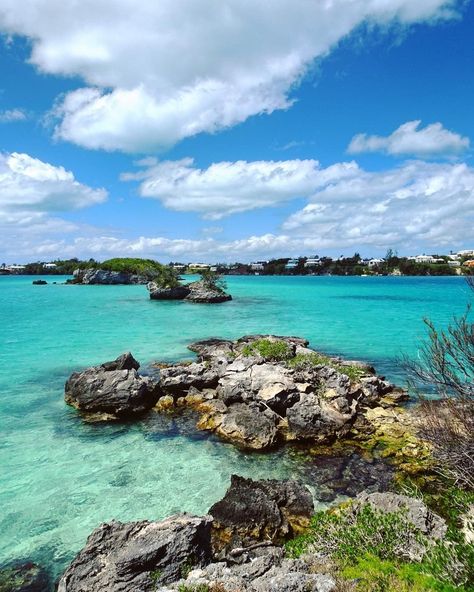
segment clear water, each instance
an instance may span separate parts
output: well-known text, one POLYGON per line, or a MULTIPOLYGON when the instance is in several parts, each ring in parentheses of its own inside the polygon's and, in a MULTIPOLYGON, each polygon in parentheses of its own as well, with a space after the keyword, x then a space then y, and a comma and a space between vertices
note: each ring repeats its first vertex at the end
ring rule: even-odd
POLYGON ((395 359, 402 353, 416 354, 416 342, 425 334, 421 317, 428 316, 441 325, 463 312, 470 293, 461 278, 236 277, 227 279, 234 301, 216 306, 150 301, 144 286, 33 286, 31 277, 0 277, 0 562, 14 558, 31 558, 42 562, 58 573, 84 543, 88 534, 100 523, 108 520, 159 519, 177 511, 203 513, 225 493, 231 473, 262 478, 304 477, 297 456, 285 451, 267 455, 244 454, 203 434, 197 434, 188 421, 152 416, 134 424, 86 425, 63 401, 63 382, 73 370, 113 358, 130 349, 143 366, 156 359, 172 360, 192 357, 185 344, 197 339, 213 336, 236 337, 251 333, 270 333, 305 336, 319 350, 371 361, 392 380, 403 379, 395 359))

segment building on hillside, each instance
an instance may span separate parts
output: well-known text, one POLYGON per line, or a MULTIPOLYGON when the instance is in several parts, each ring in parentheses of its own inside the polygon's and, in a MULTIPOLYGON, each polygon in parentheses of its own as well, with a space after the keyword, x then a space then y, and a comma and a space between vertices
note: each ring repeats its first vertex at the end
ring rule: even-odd
POLYGON ((305 263, 304 266, 307 268, 316 267, 321 265, 322 263, 319 257, 314 257, 312 258, 308 258, 305 263))
POLYGON ((294 269, 298 266, 299 262, 299 260, 297 259, 290 259, 285 266, 286 271, 287 270, 291 270, 294 269))
POLYGON ((258 261, 250 263, 250 269, 253 271, 263 271, 266 263, 268 263, 265 261, 258 261))
POLYGON ((55 269, 57 268, 57 264, 53 263, 44 263, 43 266, 46 269, 55 269))
POLYGON ((440 262, 444 263, 444 259, 438 258, 436 258, 430 255, 426 255, 422 254, 424 255, 420 255, 408 257, 408 260, 414 261, 416 263, 429 263, 427 264, 440 263, 440 262))
POLYGON ((382 264, 385 263, 385 259, 384 259, 372 258, 374 259, 370 259, 367 263, 368 266, 371 267, 377 266, 382 264))
POLYGON ((463 263, 463 266, 470 268, 474 268, 474 259, 470 259, 472 260, 468 260, 463 263))
POLYGON ((474 250, 460 250, 462 251, 458 251, 457 254, 460 257, 474 257, 474 250))

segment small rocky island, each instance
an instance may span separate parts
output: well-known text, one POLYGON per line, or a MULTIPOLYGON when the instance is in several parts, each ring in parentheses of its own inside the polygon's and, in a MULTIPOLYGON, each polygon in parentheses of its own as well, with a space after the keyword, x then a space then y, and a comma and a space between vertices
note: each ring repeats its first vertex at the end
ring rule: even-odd
POLYGON ((160 264, 152 260, 132 259, 113 259, 102 263, 100 267, 75 269, 73 273, 73 278, 66 283, 85 285, 146 285, 151 299, 156 300, 184 300, 189 302, 214 304, 232 300, 232 296, 226 291, 226 285, 221 276, 209 269, 204 269, 199 272, 200 280, 184 284, 174 267, 160 264))

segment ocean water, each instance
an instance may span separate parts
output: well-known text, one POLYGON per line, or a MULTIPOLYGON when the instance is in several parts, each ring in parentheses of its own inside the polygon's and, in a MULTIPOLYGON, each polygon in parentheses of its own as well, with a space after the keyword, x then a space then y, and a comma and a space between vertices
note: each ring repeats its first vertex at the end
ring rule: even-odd
MULTIPOLYGON (((202 514, 225 493, 232 472, 256 478, 302 478, 314 488, 297 455, 289 450, 268 454, 245 454, 193 429, 193 419, 161 417, 155 414, 135 423, 89 425, 82 422, 77 413, 63 403, 64 382, 72 371, 108 360, 130 349, 144 369, 154 360, 175 360, 194 357, 185 347, 193 340, 214 336, 234 338, 251 333, 272 333, 308 337, 312 346, 324 352, 370 361, 391 380, 404 381, 396 358, 404 352, 416 356, 417 344, 426 333, 422 320, 425 316, 445 326, 454 314, 462 314, 471 294, 461 278, 345 277, 231 277, 226 281, 235 300, 219 305, 150 301, 144 286, 88 286, 58 285, 32 286, 32 277, 0 277, 0 563, 21 557, 41 561, 57 575, 83 545, 88 534, 101 522, 111 520, 158 519, 182 510, 202 514)), ((66 279, 49 276, 48 282, 66 279)))

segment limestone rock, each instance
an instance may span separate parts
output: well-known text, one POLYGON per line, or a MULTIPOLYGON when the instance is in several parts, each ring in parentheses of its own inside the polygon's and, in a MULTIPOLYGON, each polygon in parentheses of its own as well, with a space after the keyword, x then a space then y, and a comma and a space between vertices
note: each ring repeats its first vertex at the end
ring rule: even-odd
POLYGON ((113 522, 100 526, 89 537, 85 546, 72 562, 60 579, 58 592, 151 592, 157 590, 159 585, 173 582, 179 580, 185 571, 209 563, 211 556, 210 534, 211 520, 210 516, 200 517, 183 514, 174 516, 160 522, 143 521, 127 523, 113 522))
POLYGON ((295 481, 285 481, 267 480, 255 481, 232 475, 231 484, 223 499, 212 506, 209 511, 214 520, 212 530, 212 542, 215 550, 227 553, 237 547, 244 547, 259 541, 281 542, 299 531, 308 524, 314 508, 311 494, 305 486, 295 481))
POLYGON ((154 406, 162 393, 160 386, 152 378, 139 376, 136 369, 138 364, 131 354, 127 353, 112 362, 108 362, 100 366, 89 368, 81 372, 73 373, 65 384, 65 399, 66 403, 88 414, 103 414, 104 419, 123 418, 134 416, 150 409, 154 406))

